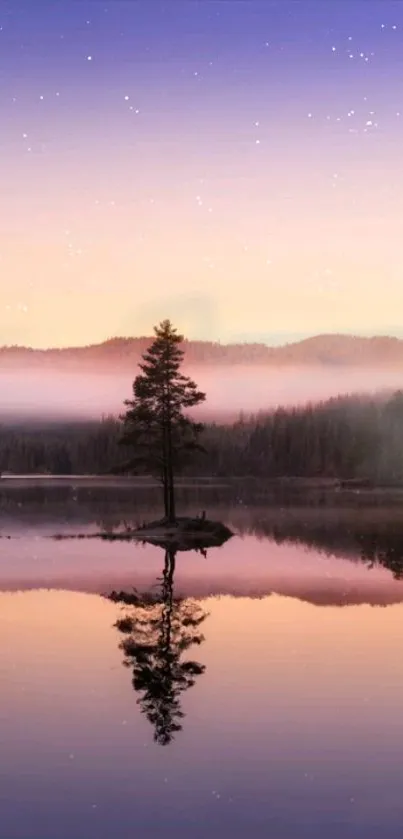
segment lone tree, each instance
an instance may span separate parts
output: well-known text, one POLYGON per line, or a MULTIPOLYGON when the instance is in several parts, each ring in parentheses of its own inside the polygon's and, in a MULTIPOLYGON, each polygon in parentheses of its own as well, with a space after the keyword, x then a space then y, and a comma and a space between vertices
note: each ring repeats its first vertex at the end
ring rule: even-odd
POLYGON ((154 328, 155 339, 144 355, 140 368, 141 372, 133 382, 133 399, 124 401, 128 411, 121 417, 123 424, 123 433, 120 443, 133 449, 134 454, 125 466, 126 471, 149 472, 162 480, 165 518, 170 523, 176 522, 175 491, 174 478, 191 452, 203 449, 197 442, 204 425, 193 421, 185 412, 203 402, 206 397, 192 380, 180 372, 184 354, 181 344, 184 339, 171 324, 170 320, 165 320, 154 328))

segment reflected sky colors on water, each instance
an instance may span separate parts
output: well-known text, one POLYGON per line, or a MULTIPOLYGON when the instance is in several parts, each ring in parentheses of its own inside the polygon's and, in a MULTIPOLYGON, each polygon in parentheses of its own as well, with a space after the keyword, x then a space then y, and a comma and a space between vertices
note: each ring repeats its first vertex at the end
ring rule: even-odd
MULTIPOLYGON (((272 539, 243 534, 204 556, 178 552, 168 588, 164 584, 164 550, 90 540, 55 541, 24 527, 14 528, 12 540, 0 539, 0 620, 1 836, 8 839, 108 839, 112 837, 245 837, 250 830, 254 836, 296 837, 401 837, 403 819, 400 772, 403 749, 403 666, 401 647, 403 584, 389 567, 340 556, 291 540, 278 545, 272 539), (155 711, 173 701, 169 691, 185 671, 174 671, 179 662, 195 661, 201 666, 191 685, 179 691, 180 727, 165 746, 155 741, 155 711), (198 629, 199 643, 181 651, 178 613, 187 633, 192 606, 204 614, 198 629), (124 636, 115 623, 130 618, 149 644, 147 656, 133 645, 134 631, 124 636), (122 606, 99 594, 138 588, 138 602, 122 606), (134 669, 121 646, 123 636, 132 641, 131 653, 136 656, 137 689, 133 683, 134 669), (144 712, 145 688, 151 704, 144 712)), ((288 526, 295 529, 295 513, 288 526)))

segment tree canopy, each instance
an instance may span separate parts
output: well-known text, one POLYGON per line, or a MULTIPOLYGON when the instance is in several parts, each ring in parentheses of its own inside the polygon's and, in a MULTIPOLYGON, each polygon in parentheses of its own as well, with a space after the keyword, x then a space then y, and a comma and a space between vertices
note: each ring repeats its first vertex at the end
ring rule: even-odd
POLYGON ((144 354, 139 366, 141 371, 133 382, 133 399, 124 401, 128 411, 121 417, 123 424, 122 445, 129 446, 133 453, 126 465, 128 471, 147 471, 160 479, 163 485, 165 518, 173 522, 176 518, 174 480, 175 475, 183 466, 190 454, 200 447, 197 441, 204 425, 196 422, 185 412, 203 402, 206 398, 192 379, 181 372, 184 352, 181 346, 184 339, 167 319, 154 328, 155 340, 144 354))

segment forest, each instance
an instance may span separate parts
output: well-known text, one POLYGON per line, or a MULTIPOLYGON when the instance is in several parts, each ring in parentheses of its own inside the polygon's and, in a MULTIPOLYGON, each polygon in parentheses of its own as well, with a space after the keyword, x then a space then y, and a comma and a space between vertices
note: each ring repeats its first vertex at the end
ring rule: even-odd
MULTIPOLYGON (((280 477, 359 479, 380 483, 403 483, 403 390, 384 396, 354 396, 333 398, 318 404, 295 408, 281 408, 254 416, 241 415, 233 424, 206 424, 200 440, 205 451, 196 453, 183 472, 188 476, 235 477, 253 476, 264 479, 280 477)), ((122 430, 121 421, 113 417, 102 417, 98 422, 45 424, 41 426, 0 426, 0 472, 13 474, 100 475, 118 473, 126 457, 119 442, 122 430)))

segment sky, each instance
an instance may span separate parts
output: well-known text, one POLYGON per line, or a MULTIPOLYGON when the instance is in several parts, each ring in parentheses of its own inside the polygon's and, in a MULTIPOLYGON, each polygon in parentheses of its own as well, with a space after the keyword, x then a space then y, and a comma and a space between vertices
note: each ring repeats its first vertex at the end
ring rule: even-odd
POLYGON ((110 337, 151 334, 153 324, 167 316, 190 338, 278 343, 312 334, 333 332, 403 335, 403 162, 403 3, 384 0, 279 0, 110 0, 0 0, 0 344, 21 344, 37 347, 80 345, 100 342, 110 337))

